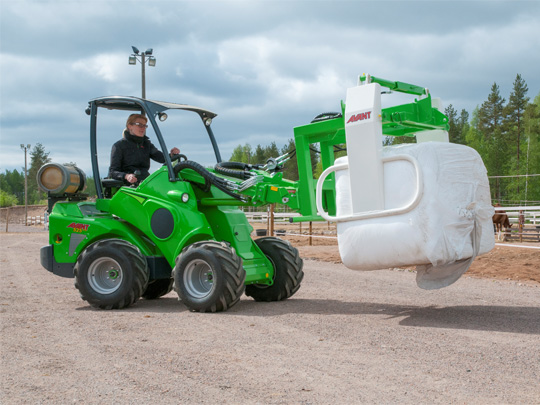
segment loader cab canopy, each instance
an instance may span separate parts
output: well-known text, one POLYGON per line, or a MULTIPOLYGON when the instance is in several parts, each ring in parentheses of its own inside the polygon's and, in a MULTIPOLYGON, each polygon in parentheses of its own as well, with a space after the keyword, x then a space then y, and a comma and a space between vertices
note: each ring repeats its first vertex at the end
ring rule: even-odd
MULTIPOLYGON (((153 131, 158 141, 153 143, 162 151, 165 157, 165 164, 168 169, 170 181, 177 181, 177 177, 174 173, 172 163, 168 153, 168 149, 158 123, 167 119, 166 110, 181 110, 196 113, 200 118, 212 145, 217 164, 222 161, 219 149, 212 131, 211 126, 212 119, 218 114, 205 109, 185 104, 148 100, 130 96, 109 96, 94 99, 89 101, 86 113, 91 117, 90 128, 90 142, 92 169, 96 187, 96 191, 98 198, 103 198, 103 188, 101 183, 99 169, 97 149, 97 117, 99 108, 103 108, 109 110, 116 110, 144 114, 148 119, 148 125, 153 131)), ((179 138, 176 142, 180 142, 183 140, 179 138)))
POLYGON ((209 118, 213 119, 217 114, 205 109, 184 104, 147 100, 135 97, 127 96, 111 96, 109 97, 103 97, 94 99, 89 102, 90 105, 94 103, 98 107, 102 107, 113 110, 140 111, 145 111, 152 112, 152 115, 156 115, 160 112, 170 109, 177 109, 196 112, 202 118, 209 118))

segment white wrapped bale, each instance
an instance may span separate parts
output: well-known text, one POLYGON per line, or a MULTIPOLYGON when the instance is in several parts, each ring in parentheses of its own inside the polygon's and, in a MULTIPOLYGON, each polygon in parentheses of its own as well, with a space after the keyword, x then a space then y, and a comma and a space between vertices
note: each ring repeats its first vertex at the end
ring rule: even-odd
MULTIPOLYGON (((383 148, 382 160, 398 155, 410 156, 418 162, 420 177, 420 194, 416 204, 407 212, 387 216, 381 213, 389 213, 410 204, 414 199, 417 188, 417 175, 413 164, 405 160, 389 161, 384 164, 384 211, 367 213, 365 219, 350 219, 358 215, 352 211, 351 187, 348 169, 336 171, 337 228, 339 249, 344 265, 354 270, 372 270, 403 266, 417 265, 417 284, 424 289, 440 288, 452 284, 467 270, 476 256, 490 251, 494 245, 492 218, 494 210, 491 204, 489 186, 485 167, 477 151, 465 146, 447 143, 430 142, 419 144, 410 144, 383 148), (339 218, 347 218, 343 223, 339 218)), ((347 163, 347 157, 337 159, 336 165, 347 163)), ((361 181, 357 179, 352 187, 362 187, 361 181)))

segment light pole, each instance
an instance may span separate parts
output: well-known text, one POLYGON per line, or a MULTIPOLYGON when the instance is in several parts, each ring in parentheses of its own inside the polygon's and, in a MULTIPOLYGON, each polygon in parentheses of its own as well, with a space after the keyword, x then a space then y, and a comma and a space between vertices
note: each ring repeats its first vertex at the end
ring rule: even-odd
POLYGON ((24 145, 25 144, 20 144, 21 149, 24 150, 25 160, 25 192, 24 190, 25 198, 25 226, 27 226, 27 214, 28 202, 27 193, 28 189, 27 184, 27 150, 30 149, 31 145, 30 144, 24 145))
POLYGON ((142 98, 144 99, 146 98, 145 83, 145 65, 147 61, 149 66, 155 66, 156 60, 154 56, 152 56, 153 49, 151 47, 144 52, 140 52, 135 46, 131 46, 134 53, 129 56, 129 65, 136 65, 137 61, 141 63, 142 69, 142 98))

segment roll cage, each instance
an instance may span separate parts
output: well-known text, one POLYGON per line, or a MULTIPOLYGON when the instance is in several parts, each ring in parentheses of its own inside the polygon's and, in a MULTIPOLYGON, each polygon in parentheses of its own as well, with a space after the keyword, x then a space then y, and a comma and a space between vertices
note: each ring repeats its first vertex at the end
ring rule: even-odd
POLYGON ((139 112, 147 116, 149 122, 155 133, 165 158, 165 164, 168 168, 169 178, 170 181, 178 181, 177 177, 174 173, 172 163, 166 147, 164 139, 157 123, 156 117, 163 121, 166 117, 165 111, 172 109, 191 111, 199 115, 205 127, 212 144, 217 163, 222 163, 221 155, 211 127, 211 121, 217 114, 201 108, 183 104, 148 100, 129 96, 109 96, 94 99, 89 101, 86 112, 90 117, 90 143, 92 170, 96 188, 96 194, 99 199, 103 198, 103 187, 99 171, 97 151, 97 118, 98 108, 104 108, 110 110, 119 110, 139 112))

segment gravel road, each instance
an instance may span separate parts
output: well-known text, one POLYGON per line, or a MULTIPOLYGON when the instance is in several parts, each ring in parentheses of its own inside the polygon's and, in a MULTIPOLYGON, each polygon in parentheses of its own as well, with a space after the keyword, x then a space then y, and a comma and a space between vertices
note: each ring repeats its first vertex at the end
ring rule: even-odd
POLYGON ((0 297, 1 343, 0 404, 74 404, 319 404, 396 403, 431 404, 435 403, 536 404, 540 403, 540 286, 509 281, 497 281, 464 277, 451 287, 437 291, 424 291, 416 287, 414 274, 407 271, 354 272, 338 264, 310 260, 305 262, 305 279, 299 292, 289 300, 277 303, 257 303, 246 297, 228 312, 215 314, 190 313, 177 300, 174 293, 153 301, 142 300, 128 309, 116 311, 94 310, 80 299, 72 280, 53 276, 39 265, 39 248, 47 243, 47 233, 0 233, 1 293, 0 297))

